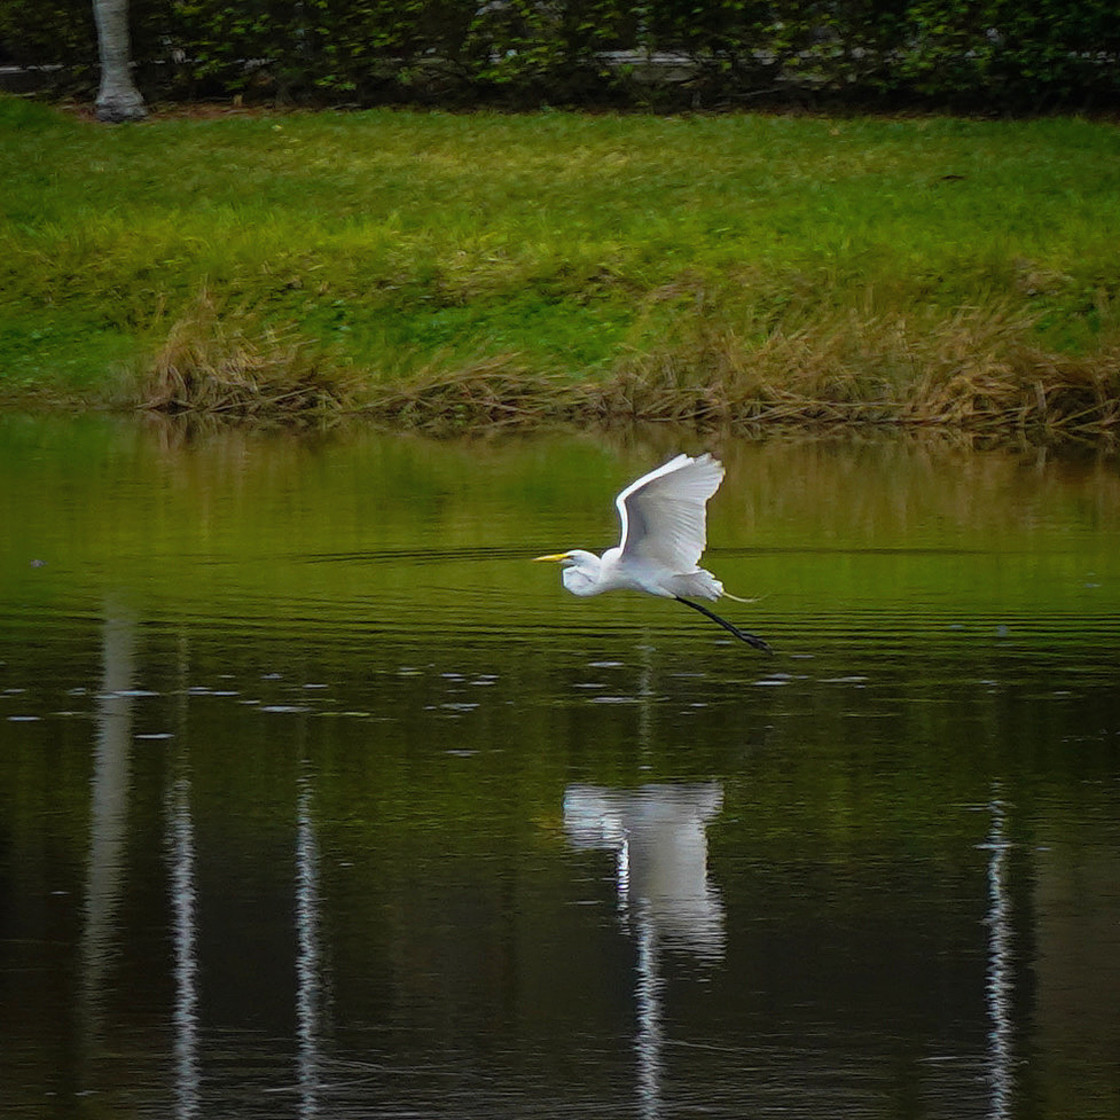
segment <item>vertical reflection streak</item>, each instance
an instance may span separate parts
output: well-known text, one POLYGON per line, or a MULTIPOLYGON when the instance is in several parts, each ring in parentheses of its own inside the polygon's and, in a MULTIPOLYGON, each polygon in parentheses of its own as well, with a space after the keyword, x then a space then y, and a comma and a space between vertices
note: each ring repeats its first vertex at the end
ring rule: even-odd
POLYGON ((616 860, 617 896, 617 906, 621 928, 625 931, 629 931, 630 899, 630 848, 629 835, 624 832, 618 847, 616 860))
POLYGON ((319 1109, 319 997, 320 993, 319 892, 320 871, 318 846, 312 818, 312 781, 306 771, 300 776, 297 805, 296 882, 297 959, 297 1016, 298 1050, 297 1069, 300 1100, 299 1115, 304 1118, 317 1116, 319 1109))
POLYGON ((192 788, 188 747, 189 645, 185 635, 181 635, 178 653, 179 694, 177 720, 177 746, 172 757, 171 780, 167 798, 169 881, 174 961, 173 1053, 176 1120, 193 1120, 199 1115, 201 1106, 201 1079, 199 1045, 198 914, 197 859, 191 804, 192 788))
POLYGON ((96 708, 97 731, 91 784, 90 843, 86 888, 85 920, 81 953, 81 1017, 86 1044, 92 1044, 100 1033, 101 1009, 106 979, 114 948, 116 916, 124 886, 131 745, 132 688, 135 661, 136 621, 129 611, 107 601, 103 634, 103 675, 96 708))
POLYGON ((1013 959, 1010 903, 1006 883, 1006 864, 1011 843, 1005 838, 1006 804, 999 796, 1000 787, 997 781, 993 786, 993 797, 990 803, 991 827, 985 848, 989 851, 988 872, 989 906, 987 917, 988 935, 988 964, 986 990, 989 1019, 989 1078, 991 1091, 990 1120, 1005 1120, 1010 1115, 1013 1089, 1012 1016, 1013 979, 1012 974, 1013 959))
POLYGON ((195 842, 190 807, 190 778, 184 773, 174 781, 169 797, 170 841, 169 847, 174 959, 174 1059, 176 1098, 176 1117, 180 1120, 192 1120, 200 1112, 200 1086, 198 1022, 197 905, 195 842))
POLYGON ((639 1113, 643 1120, 657 1120, 661 1113, 662 1050, 663 1040, 662 1013, 662 992, 663 982, 658 971, 656 928, 646 905, 642 905, 638 916, 636 1001, 638 1030, 635 1045, 638 1061, 638 1087, 639 1113))

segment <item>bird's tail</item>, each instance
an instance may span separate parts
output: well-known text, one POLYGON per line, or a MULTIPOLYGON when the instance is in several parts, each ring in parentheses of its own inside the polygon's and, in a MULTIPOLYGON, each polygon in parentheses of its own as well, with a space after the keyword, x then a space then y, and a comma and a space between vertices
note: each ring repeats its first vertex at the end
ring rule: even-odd
POLYGON ((722 589, 722 595, 736 602, 747 604, 752 604, 760 601, 760 597, 752 597, 748 598, 740 597, 724 589, 722 589))
POLYGON ((671 583, 672 591, 677 595, 694 597, 713 601, 726 597, 736 602, 748 604, 758 602, 758 598, 743 598, 727 591, 721 581, 703 568, 692 572, 673 576, 671 583))
POLYGON ((672 577, 670 582, 672 592, 679 596, 689 596, 714 601, 719 599, 724 592, 722 583, 706 570, 698 569, 692 572, 679 574, 672 577))

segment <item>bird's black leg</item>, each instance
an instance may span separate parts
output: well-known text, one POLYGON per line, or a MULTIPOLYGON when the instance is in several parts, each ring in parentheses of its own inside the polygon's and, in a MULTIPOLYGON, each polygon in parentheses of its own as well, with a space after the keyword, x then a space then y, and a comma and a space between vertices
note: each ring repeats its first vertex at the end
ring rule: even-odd
POLYGON ((757 649, 769 654, 774 654, 772 647, 764 640, 752 634, 742 630, 704 606, 698 603, 680 596, 674 596, 677 601, 699 612, 715 622, 736 637, 757 649))

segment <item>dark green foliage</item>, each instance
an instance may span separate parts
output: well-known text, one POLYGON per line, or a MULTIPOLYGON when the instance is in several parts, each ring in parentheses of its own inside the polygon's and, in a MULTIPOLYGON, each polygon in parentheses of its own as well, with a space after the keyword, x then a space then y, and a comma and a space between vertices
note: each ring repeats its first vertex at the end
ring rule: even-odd
POLYGON ((0 57, 5 63, 27 66, 62 66, 67 69, 69 81, 90 80, 97 60, 96 42, 92 4, 63 0, 0 0, 0 57))
MULTIPOLYGON (((646 104, 663 107, 876 99, 974 109, 1029 111, 1114 106, 1120 96, 1120 11, 1116 0, 715 0, 658 0, 635 6, 615 0, 239 0, 132 0, 133 53, 149 94, 179 96, 238 93, 305 102, 373 104, 377 102, 646 104)), ((92 83, 97 60, 90 0, 0 0, 0 56, 25 65, 58 67, 55 81, 74 89, 92 83)))
POLYGON ((916 37, 915 49, 902 57, 899 76, 920 93, 946 93, 973 99, 988 98, 998 104, 1044 108, 1085 101, 1107 104, 1120 90, 1120 10, 1114 0, 1087 0, 1081 4, 1062 0, 990 0, 979 5, 962 0, 920 0, 908 9, 912 30, 916 37))

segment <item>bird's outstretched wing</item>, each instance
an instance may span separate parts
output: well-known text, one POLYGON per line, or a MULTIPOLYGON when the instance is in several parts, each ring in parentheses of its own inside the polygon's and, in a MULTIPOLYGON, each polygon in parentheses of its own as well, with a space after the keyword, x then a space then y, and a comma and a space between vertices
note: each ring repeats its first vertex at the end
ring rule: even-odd
POLYGON ((682 454, 633 482, 620 493, 616 500, 622 527, 620 546, 622 560, 654 562, 676 573, 694 572, 706 545, 706 502, 717 490, 724 476, 724 469, 721 463, 708 454, 692 457, 682 454))

